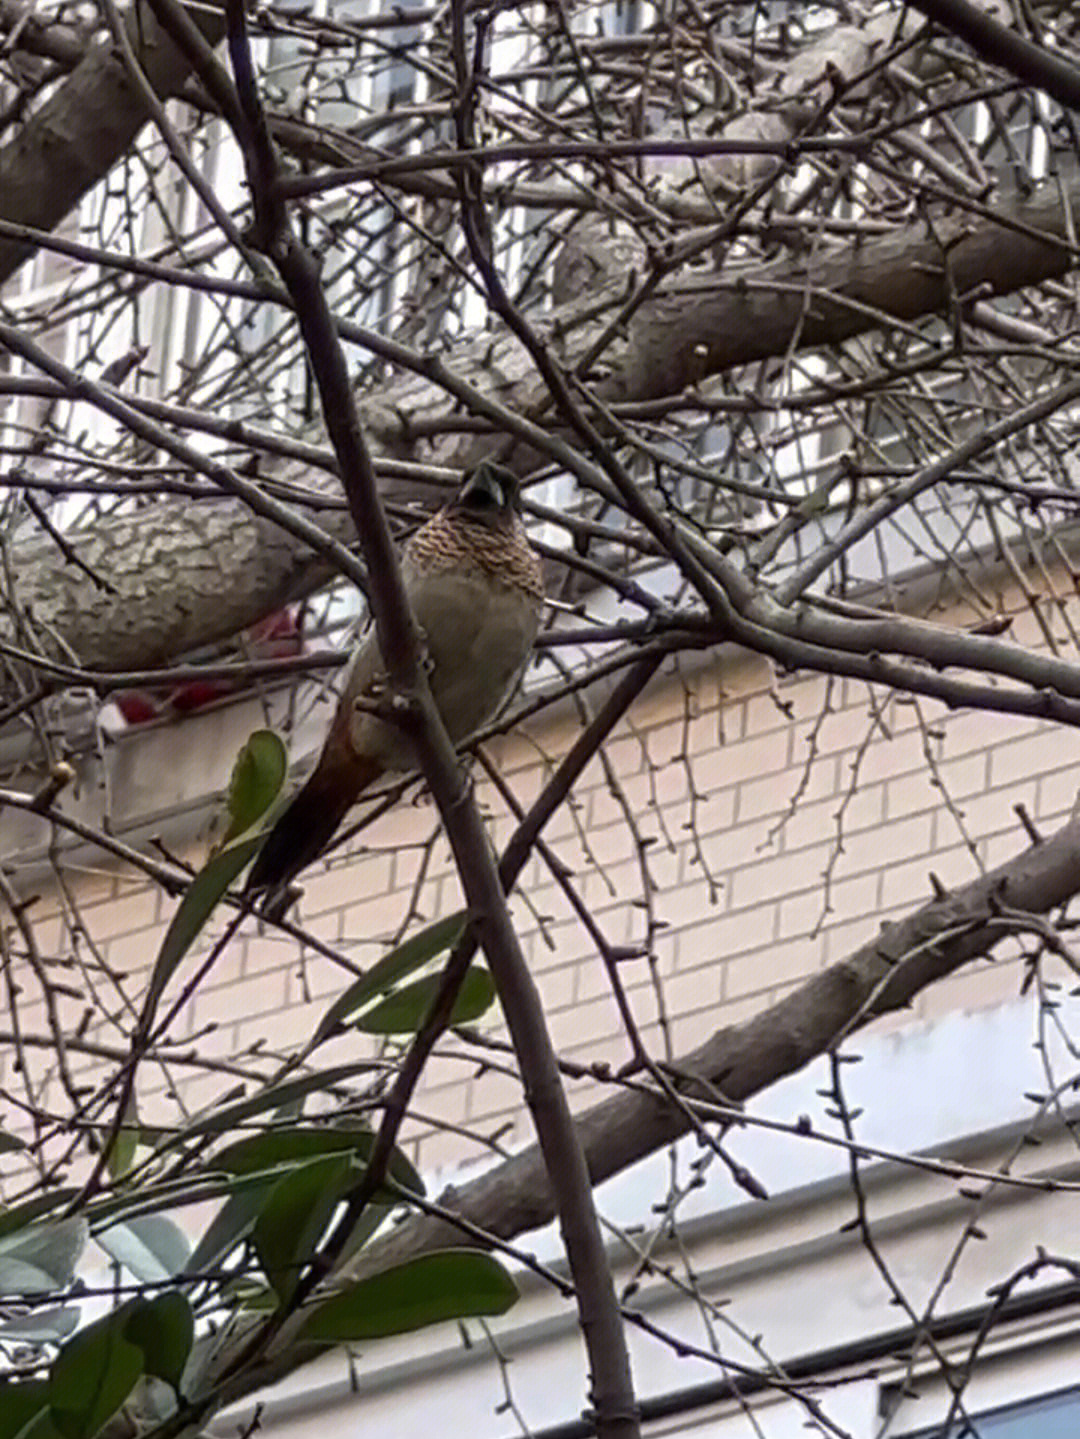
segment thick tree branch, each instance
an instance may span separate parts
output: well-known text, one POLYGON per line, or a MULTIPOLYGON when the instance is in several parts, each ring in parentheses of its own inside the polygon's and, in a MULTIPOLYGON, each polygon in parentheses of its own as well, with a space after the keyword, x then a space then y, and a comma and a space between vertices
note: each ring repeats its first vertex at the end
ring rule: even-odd
MULTIPOLYGON (((85 54, 85 58, 20 128, 14 139, 0 150, 0 218, 46 230, 54 229, 80 199, 125 155, 149 114, 122 58, 111 45, 98 43, 85 54)), ((190 76, 190 66, 142 7, 133 7, 124 19, 129 42, 149 83, 161 100, 177 96, 190 76)), ((0 239, 0 282, 7 279, 33 252, 33 246, 0 239)), ((214 44, 223 32, 223 16, 206 6, 198 6, 197 21, 207 39, 214 44)))
MULTIPOLYGON (((1073 263, 1069 237, 1069 213, 1080 206, 1080 175, 1074 172, 1063 186, 1048 183, 1027 197, 1016 191, 985 212, 943 218, 931 235, 921 221, 856 246, 819 249, 809 264, 786 259, 671 284, 639 313, 623 352, 599 390, 609 400, 635 401, 676 393, 692 379, 786 352, 789 345, 820 346, 876 328, 886 314, 908 321, 947 309, 953 294, 1004 293, 1066 274, 1073 263)), ((116 595, 102 594, 48 544, 34 544, 19 555, 19 595, 64 649, 95 669, 143 669, 238 631, 281 604, 324 585, 329 571, 302 545, 232 503, 195 509, 185 500, 165 501, 150 515, 112 518, 72 537, 86 561, 95 569, 107 555, 116 595), (168 578, 146 562, 167 555, 168 578)), ((376 451, 401 459, 422 457, 447 466, 469 463, 483 445, 453 427, 452 416, 473 390, 522 415, 543 405, 544 390, 516 341, 480 339, 456 347, 453 370, 466 383, 451 397, 436 378, 409 374, 360 396, 360 414, 376 451)), ((564 336, 556 347, 568 369, 600 334, 606 315, 575 325, 583 302, 574 302, 538 327, 544 333, 564 336)), ((325 512, 321 524, 335 539, 348 536, 345 513, 325 512)))
POLYGON ((706 276, 674 279, 637 316, 625 354, 600 392, 607 400, 638 400, 678 392, 697 378, 787 353, 792 346, 802 350, 834 345, 894 321, 910 323, 930 314, 947 313, 956 298, 1007 294, 1067 274, 1077 261, 1067 217, 1080 200, 1080 174, 1073 169, 1060 182, 1051 182, 1027 196, 1016 190, 989 206, 972 205, 935 219, 932 228, 921 221, 857 242, 817 247, 806 263, 786 258, 762 265, 734 266, 706 276))
MULTIPOLYGON (((228 36, 238 104, 223 104, 243 150, 255 215, 254 241, 274 263, 293 302, 370 578, 369 597, 397 717, 409 731, 443 822, 476 931, 491 969, 525 1079, 526 1090, 566 1246, 591 1373, 599 1434, 611 1439, 634 1439, 640 1433, 625 1341, 586 1170, 536 989, 514 930, 487 836, 427 684, 420 640, 379 493, 370 454, 351 391, 344 355, 313 257, 292 230, 276 186, 279 164, 266 126, 251 61, 242 0, 227 0, 228 36)), ((317 1263, 299 1284, 293 1303, 272 1315, 239 1360, 253 1358, 287 1333, 290 1309, 308 1298, 322 1274, 317 1263)), ((336 1263, 381 1176, 373 1173, 359 1185, 359 1205, 346 1204, 346 1220, 331 1231, 327 1263, 336 1263)), ((202 81, 222 91, 225 80, 196 48, 190 53, 202 81)), ((150 0, 161 23, 172 31, 178 20, 172 0, 150 0)))
POLYGON ((1076 110, 1080 109, 1080 69, 1075 60, 1033 42, 967 0, 912 0, 912 7, 962 39, 982 58, 1014 75, 1025 83, 1040 89, 1066 107, 1076 110))
MULTIPOLYGON (((883 928, 875 939, 797 987, 788 996, 743 1023, 725 1028, 668 1067, 682 1095, 739 1105, 799 1069, 881 1015, 907 1007, 922 990, 978 957, 988 955, 1024 915, 1043 916, 1080 893, 1080 814, 1076 810, 1060 831, 972 882, 883 928)), ((534 1145, 464 1185, 441 1194, 439 1205, 467 1224, 467 1236, 451 1222, 417 1214, 355 1260, 344 1277, 355 1278, 423 1252, 475 1241, 478 1230, 505 1242, 549 1224, 555 1214, 542 1155, 534 1145)), ((604 1100, 580 1115, 576 1122, 593 1184, 600 1184, 689 1132, 688 1112, 645 1088, 634 1087, 604 1100)), ((281 1354, 259 1374, 248 1375, 229 1391, 231 1401, 253 1392, 317 1356, 312 1351, 281 1354)))

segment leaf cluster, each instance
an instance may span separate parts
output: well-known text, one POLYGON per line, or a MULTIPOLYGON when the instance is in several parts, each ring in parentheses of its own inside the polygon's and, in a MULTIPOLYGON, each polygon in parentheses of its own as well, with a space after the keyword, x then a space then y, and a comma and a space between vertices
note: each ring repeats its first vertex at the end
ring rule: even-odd
MULTIPOLYGON (((370 1068, 366 1060, 316 1068, 310 1057, 323 1042, 350 1029, 383 1036, 410 1035, 422 1024, 439 978, 427 970, 461 938, 468 924, 465 913, 440 919, 385 954, 329 1005, 304 1051, 305 1072, 284 1074, 252 1093, 243 1092, 171 1130, 139 1126, 133 1084, 120 1121, 105 1139, 112 1184, 94 1197, 71 1186, 56 1188, 0 1213, 0 1291, 10 1316, 0 1322, 0 1346, 16 1360, 0 1383, 0 1439, 91 1439, 137 1393, 141 1409, 161 1420, 212 1402, 207 1360, 212 1349, 211 1328, 230 1315, 281 1316, 290 1312, 299 1286, 351 1194, 362 1184, 375 1141, 374 1131, 338 1108, 305 1118, 304 1105, 317 1094, 339 1100, 343 1086, 370 1068), (78 1272, 92 1240, 110 1263, 114 1279, 103 1314, 78 1272), (217 1201, 216 1213, 194 1240, 179 1216, 208 1201, 217 1201)), ((513 1278, 494 1257, 478 1249, 431 1252, 310 1297, 300 1313, 297 1340, 317 1347, 369 1341, 449 1319, 503 1313, 518 1296, 513 1278)), ((287 768, 280 738, 262 730, 251 736, 238 757, 228 795, 228 826, 220 844, 189 886, 162 941, 152 975, 140 1033, 146 1037, 158 1006, 212 914, 255 853, 279 798, 287 768)), ((351 1258, 370 1241, 394 1207, 424 1199, 424 1182, 396 1145, 373 1198, 356 1217, 336 1260, 351 1258)), ((459 996, 454 1022, 479 1018, 495 995, 488 972, 474 965, 459 996)), ((0 1149, 15 1154, 22 1142, 0 1133, 0 1149)))

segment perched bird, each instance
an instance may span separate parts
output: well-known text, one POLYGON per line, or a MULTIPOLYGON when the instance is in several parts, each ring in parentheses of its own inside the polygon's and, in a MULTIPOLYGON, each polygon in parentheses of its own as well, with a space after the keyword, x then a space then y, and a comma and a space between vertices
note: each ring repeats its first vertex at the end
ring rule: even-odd
MULTIPOLYGON (((520 679, 537 632, 543 598, 542 572, 517 510, 517 481, 513 474, 487 461, 467 474, 456 496, 416 532, 403 551, 403 582, 424 643, 431 693, 452 742, 460 743, 497 713, 520 679)), ((246 890, 280 892, 283 886, 319 855, 361 793, 385 773, 414 767, 413 747, 400 729, 372 712, 386 681, 376 636, 372 628, 359 646, 316 768, 269 833, 249 875, 246 890)))

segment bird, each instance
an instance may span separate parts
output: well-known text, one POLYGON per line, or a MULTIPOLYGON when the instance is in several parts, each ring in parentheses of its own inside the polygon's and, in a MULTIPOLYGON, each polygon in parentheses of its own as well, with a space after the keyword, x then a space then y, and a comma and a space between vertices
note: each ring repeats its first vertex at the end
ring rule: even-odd
MULTIPOLYGON (((517 476, 491 461, 482 461, 466 474, 453 498, 416 531, 403 550, 401 565, 404 587, 422 639, 431 694, 452 742, 458 744, 496 715, 513 692, 527 664, 538 629, 544 596, 542 568, 519 514, 517 476)), ((257 855, 244 888, 249 895, 265 892, 269 902, 322 853, 356 799, 385 774, 416 767, 412 744, 399 727, 373 713, 387 680, 373 627, 360 642, 315 769, 270 830, 257 855)))

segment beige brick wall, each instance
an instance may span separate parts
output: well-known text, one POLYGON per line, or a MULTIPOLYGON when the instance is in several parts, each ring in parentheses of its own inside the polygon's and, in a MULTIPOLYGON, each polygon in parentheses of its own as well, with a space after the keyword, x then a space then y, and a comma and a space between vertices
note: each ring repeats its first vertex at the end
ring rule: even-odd
MULTIPOLYGON (((875 696, 872 708, 862 685, 816 677, 774 680, 763 663, 748 659, 665 680, 646 694, 606 750, 617 789, 594 760, 547 835, 612 945, 646 945, 649 955, 623 962, 621 972, 640 1030, 655 1053, 680 1053, 721 1024, 745 1018, 930 894, 930 870, 947 884, 962 882, 1026 844, 1012 806, 1020 801, 1049 831, 1068 813, 1080 776, 1080 736, 1072 731, 992 714, 951 714, 930 703, 875 696)), ((139 1100, 146 1119, 172 1121, 236 1085, 233 1064, 251 1064, 263 1074, 307 1037, 355 968, 375 960, 407 922, 432 919, 460 905, 459 888, 429 802, 404 802, 307 878, 298 916, 312 936, 337 951, 339 960, 249 923, 194 990, 174 1021, 175 1062, 143 1067, 139 1100), (204 1067, 185 1062, 196 1050, 204 1067)), ((68 1034, 117 1049, 131 1033, 131 1007, 175 903, 135 874, 96 863, 65 867, 66 894, 42 884, 31 914, 49 974, 62 982, 58 1018, 68 1034)), ((512 906, 560 1054, 569 1060, 618 1064, 631 1055, 602 963, 557 884, 534 857, 512 906)), ((469 1162, 492 1140, 511 1145, 529 1135, 512 1063, 505 1055, 447 1038, 427 1071, 406 1136, 423 1166, 469 1162)), ((1019 959, 979 964, 921 997, 917 1017, 997 1003, 1019 992, 1019 959)), ((523 803, 536 794, 546 756, 558 758, 578 725, 566 719, 510 737, 491 750, 523 803)), ((49 1019, 36 977, 24 968, 17 1003, 19 1029, 25 1038, 49 1035, 49 1019)), ((46 1046, 26 1049, 27 1067, 61 1108, 54 1055, 46 1046)), ((326 1050, 336 1059, 379 1057, 376 1043, 350 1034, 326 1050)), ((5 1093, 24 1096, 26 1080, 9 1044, 2 1067, 5 1093)), ((480 784, 497 842, 513 828, 501 803, 480 784)), ((70 1068, 85 1079, 96 1069, 93 1057, 72 1051, 70 1068)), ((575 1105, 594 1099, 598 1085, 582 1081, 571 1086, 575 1105)), ((176 983, 183 984, 199 962, 193 955, 176 983)))

